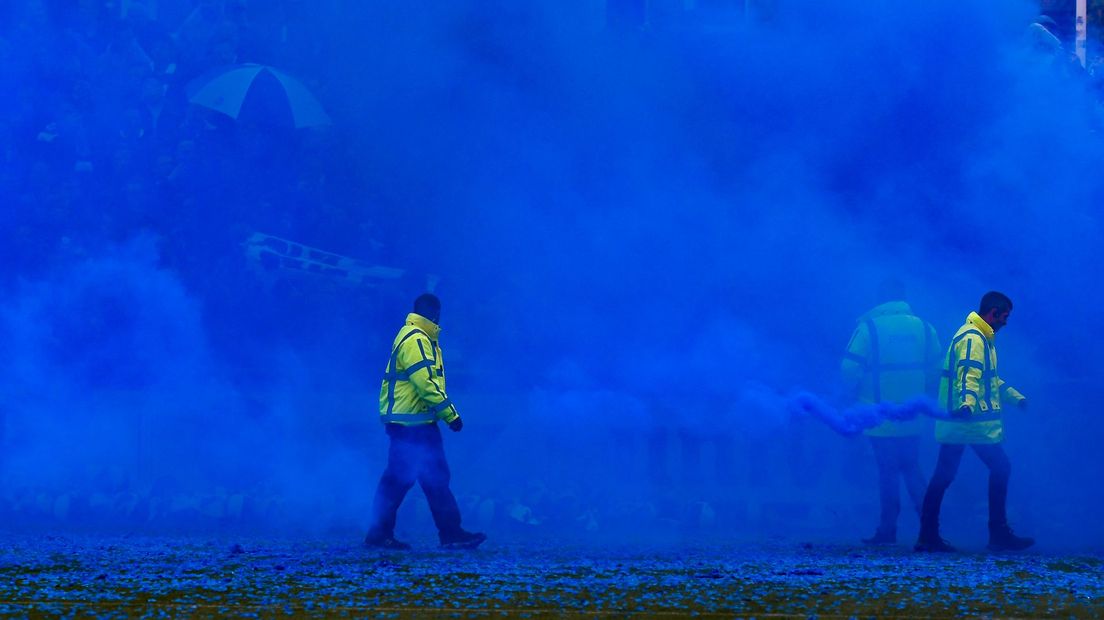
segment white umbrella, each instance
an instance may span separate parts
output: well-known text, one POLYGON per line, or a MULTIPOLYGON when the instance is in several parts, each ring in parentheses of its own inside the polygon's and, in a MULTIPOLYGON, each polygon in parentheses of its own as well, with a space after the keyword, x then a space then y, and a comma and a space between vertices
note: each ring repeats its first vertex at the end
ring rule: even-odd
POLYGON ((330 119, 316 98, 302 83, 283 72, 268 66, 250 63, 225 67, 193 81, 188 85, 189 99, 191 103, 215 110, 238 120, 247 120, 287 126, 298 128, 332 124, 330 119))

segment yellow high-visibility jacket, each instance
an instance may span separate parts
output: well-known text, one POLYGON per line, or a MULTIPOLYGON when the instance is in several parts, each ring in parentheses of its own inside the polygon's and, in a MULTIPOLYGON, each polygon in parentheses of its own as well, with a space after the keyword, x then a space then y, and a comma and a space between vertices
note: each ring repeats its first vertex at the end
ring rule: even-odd
POLYGON ((445 377, 442 352, 438 344, 439 326, 419 314, 409 313, 394 342, 380 391, 380 413, 382 422, 406 425, 431 424, 440 419, 448 424, 460 416, 445 391, 445 377))
MULTIPOLYGON (((939 377, 939 363, 941 352, 936 332, 932 326, 913 314, 909 305, 901 300, 879 305, 861 317, 852 336, 841 364, 841 374, 845 385, 859 402, 868 404, 883 402, 901 403, 928 393, 934 395, 939 377)), ((906 421, 887 421, 864 432, 868 435, 882 437, 913 436, 921 433, 925 423, 921 417, 906 421)))
POLYGON ((970 408, 971 414, 962 420, 937 421, 935 431, 937 442, 949 444, 994 444, 1003 441, 1003 426, 1001 416, 1002 392, 1017 402, 1024 400, 1024 396, 1001 379, 997 373, 997 357, 994 343, 995 331, 975 312, 971 312, 951 342, 944 364, 944 371, 940 386, 940 402, 952 413, 965 405, 970 408))

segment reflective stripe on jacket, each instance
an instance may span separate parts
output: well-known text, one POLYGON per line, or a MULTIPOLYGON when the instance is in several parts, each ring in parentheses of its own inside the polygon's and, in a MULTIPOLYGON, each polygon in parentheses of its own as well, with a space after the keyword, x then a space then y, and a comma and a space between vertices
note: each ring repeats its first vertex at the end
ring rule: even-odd
POLYGON ((1000 443, 1003 439, 1003 426, 1001 418, 1001 406, 1002 392, 1017 402, 1025 397, 999 378, 997 371, 997 358, 994 341, 994 330, 975 312, 971 312, 951 342, 944 364, 944 371, 940 386, 940 403, 951 413, 965 405, 970 408, 970 416, 961 420, 937 421, 935 431, 937 442, 952 444, 985 444, 1000 443))
POLYGON ((380 397, 381 422, 406 425, 431 424, 440 419, 448 423, 459 417, 445 390, 445 377, 442 353, 437 341, 440 327, 418 314, 410 313, 395 339, 382 383, 380 397))
MULTIPOLYGON (((939 363, 941 352, 935 330, 932 326, 913 314, 909 305, 901 301, 882 303, 860 318, 841 364, 841 372, 845 383, 859 402, 870 404, 884 402, 901 403, 928 393, 934 394, 939 377, 939 363)), ((872 436, 908 436, 920 434, 925 424, 920 417, 903 422, 887 421, 864 432, 872 436)))

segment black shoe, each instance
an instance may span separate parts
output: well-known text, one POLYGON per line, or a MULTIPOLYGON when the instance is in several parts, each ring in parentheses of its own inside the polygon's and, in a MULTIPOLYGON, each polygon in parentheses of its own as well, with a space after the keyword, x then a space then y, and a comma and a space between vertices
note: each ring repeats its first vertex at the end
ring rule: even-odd
POLYGON ((440 547, 447 549, 475 549, 488 538, 484 533, 475 533, 462 530, 456 534, 445 537, 443 535, 440 539, 440 547))
POLYGON ((383 536, 370 534, 365 537, 365 545, 369 547, 388 550, 407 550, 412 549, 410 545, 400 541, 389 535, 383 536))
POLYGON ((1016 536, 1008 526, 1004 526, 990 531, 990 535, 988 549, 992 551, 1020 551, 1031 547, 1035 542, 1034 538, 1016 536))
POLYGON ((875 546, 886 545, 893 545, 897 542, 895 533, 890 533, 878 528, 872 537, 862 539, 862 542, 867 545, 875 546))
POLYGON ((926 552, 947 553, 957 551, 954 547, 949 544, 938 535, 932 536, 923 536, 919 538, 914 546, 915 552, 926 552))

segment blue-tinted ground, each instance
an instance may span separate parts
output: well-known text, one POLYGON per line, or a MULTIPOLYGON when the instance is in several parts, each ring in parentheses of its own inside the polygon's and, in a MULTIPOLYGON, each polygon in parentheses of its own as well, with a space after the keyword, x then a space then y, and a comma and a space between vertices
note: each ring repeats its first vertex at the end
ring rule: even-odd
POLYGON ((973 551, 950 555, 919 555, 901 547, 879 549, 799 543, 672 546, 655 543, 614 546, 582 542, 560 545, 556 541, 490 542, 477 551, 447 552, 436 549, 430 540, 416 540, 413 552, 382 552, 366 549, 347 539, 273 540, 191 537, 157 538, 8 535, 0 538, 0 614, 15 616, 38 615, 262 616, 331 614, 354 617, 384 613, 398 617, 431 612, 444 616, 690 614, 748 617, 959 617, 1104 617, 1104 556, 1037 553, 994 555, 973 551))

